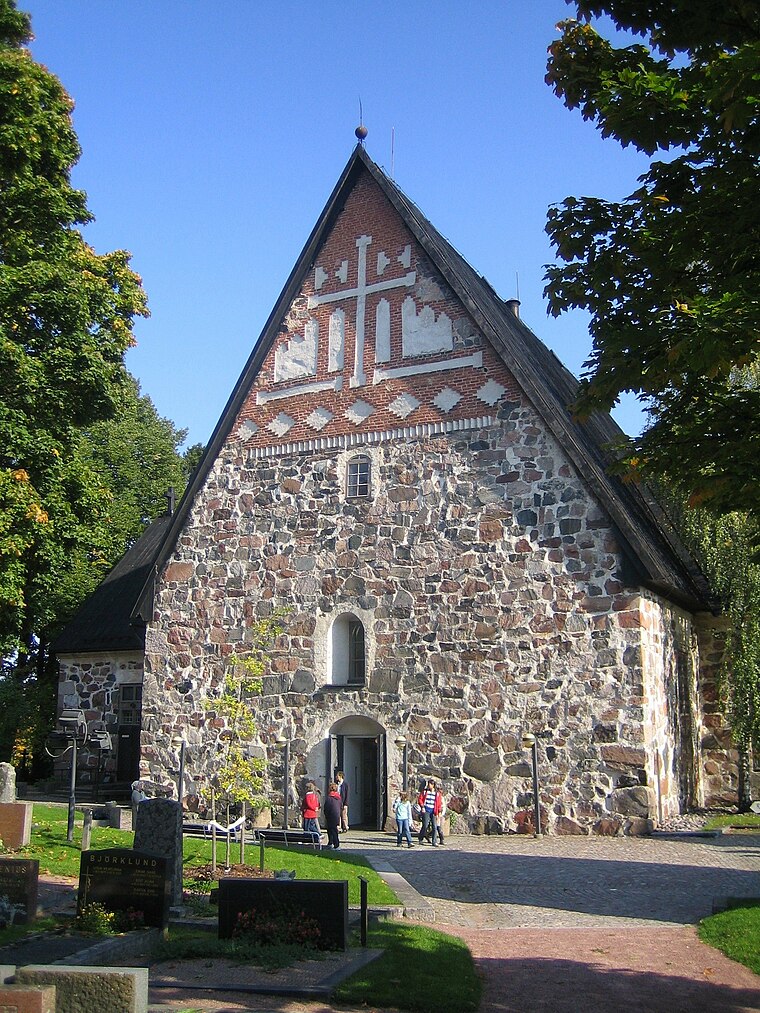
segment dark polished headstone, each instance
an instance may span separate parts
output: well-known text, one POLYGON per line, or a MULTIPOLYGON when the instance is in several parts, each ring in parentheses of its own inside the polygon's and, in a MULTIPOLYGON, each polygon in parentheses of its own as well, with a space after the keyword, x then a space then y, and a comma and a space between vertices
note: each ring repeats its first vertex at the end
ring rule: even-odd
POLYGON ((37 908, 39 868, 39 860, 0 858, 0 921, 3 925, 24 924, 35 920, 37 908))
POLYGON ((296 920, 302 913, 307 917, 314 919, 320 927, 320 948, 346 950, 348 946, 348 881, 283 880, 261 879, 222 878, 219 882, 219 938, 232 938, 239 914, 252 910, 269 914, 284 914, 296 920))
POLYGON ((171 888, 166 859, 161 856, 129 849, 114 848, 81 853, 77 911, 79 915, 87 904, 98 903, 110 911, 125 911, 131 908, 143 912, 145 925, 166 928, 168 924, 171 888))

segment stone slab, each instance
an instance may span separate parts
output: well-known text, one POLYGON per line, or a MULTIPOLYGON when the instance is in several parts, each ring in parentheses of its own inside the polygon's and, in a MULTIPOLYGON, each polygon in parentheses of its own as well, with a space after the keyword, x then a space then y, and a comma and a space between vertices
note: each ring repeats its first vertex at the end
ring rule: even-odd
POLYGON ((171 904, 178 905, 182 901, 182 808, 178 801, 161 798, 152 798, 141 802, 137 808, 137 820, 135 829, 134 846, 135 850, 140 850, 165 857, 171 886, 171 904))
POLYGON ((80 915, 85 906, 92 903, 101 903, 108 911, 125 911, 131 908, 144 914, 144 925, 165 928, 168 924, 170 897, 170 882, 165 857, 135 850, 115 848, 83 852, 80 861, 80 874, 77 911, 80 915))
POLYGON ((29 965, 17 968, 16 985, 56 986, 56 1013, 147 1013, 148 1001, 148 968, 115 968, 90 966, 29 965))
POLYGON ((39 874, 39 861, 28 859, 12 859, 0 857, 0 923, 5 925, 26 924, 35 920, 37 911, 39 874))
POLYGON ((0 1013, 56 1013, 56 988, 52 986, 32 986, 24 987, 16 985, 0 985, 0 1013))
POLYGON ((253 910, 269 913, 291 912, 294 919, 302 913, 319 923, 321 944, 327 949, 346 949, 348 945, 348 881, 286 880, 273 880, 222 878, 219 882, 219 938, 231 938, 238 916, 242 913, 253 910))
POLYGON ((0 837, 6 849, 14 851, 29 845, 31 837, 31 828, 33 804, 29 802, 6 802, 0 804, 0 837))

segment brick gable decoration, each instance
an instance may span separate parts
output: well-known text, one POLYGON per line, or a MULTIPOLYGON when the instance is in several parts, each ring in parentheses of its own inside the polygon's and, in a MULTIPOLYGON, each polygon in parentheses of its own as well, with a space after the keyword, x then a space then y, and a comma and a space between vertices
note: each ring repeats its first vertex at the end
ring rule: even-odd
MULTIPOLYGON (((61 706, 85 705, 89 719, 123 724, 124 750, 135 747, 134 707, 140 707, 133 777, 171 787, 177 764, 175 736, 186 740, 183 800, 200 809, 230 732, 216 705, 230 654, 246 654, 255 620, 286 608, 285 630, 271 649, 256 710, 258 731, 246 751, 266 761, 265 784, 274 824, 281 826, 286 793, 291 820, 307 777, 323 791, 341 768, 350 787, 349 823, 382 830, 396 792, 434 776, 448 801, 454 832, 530 832, 533 810, 530 754, 521 745, 526 731, 537 736, 540 808, 545 831, 556 833, 642 833, 693 804, 736 797, 736 758, 714 688, 723 645, 704 580, 646 488, 624 485, 606 471, 607 446, 621 435, 611 418, 599 416, 580 426, 567 412, 578 383, 517 315, 438 233, 360 146, 353 153, 264 327, 180 505, 130 552, 62 637, 61 706)), ((110 761, 119 778, 131 767, 124 751, 110 761)))
POLYGON ((519 399, 518 385, 400 219, 374 179, 366 174, 356 183, 296 297, 284 315, 275 340, 237 420, 235 434, 255 456, 270 455, 292 446, 302 451, 311 448, 449 432, 483 426, 505 393, 519 399))

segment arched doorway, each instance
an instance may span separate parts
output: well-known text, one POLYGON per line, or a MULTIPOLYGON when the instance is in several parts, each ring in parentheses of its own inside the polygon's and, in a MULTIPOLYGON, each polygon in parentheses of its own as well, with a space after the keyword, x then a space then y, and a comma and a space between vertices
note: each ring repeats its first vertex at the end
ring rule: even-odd
POLYGON ((340 719, 330 729, 328 753, 327 776, 328 782, 333 779, 337 770, 343 770, 349 786, 349 826, 382 831, 387 816, 385 732, 381 725, 369 717, 351 716, 340 719))

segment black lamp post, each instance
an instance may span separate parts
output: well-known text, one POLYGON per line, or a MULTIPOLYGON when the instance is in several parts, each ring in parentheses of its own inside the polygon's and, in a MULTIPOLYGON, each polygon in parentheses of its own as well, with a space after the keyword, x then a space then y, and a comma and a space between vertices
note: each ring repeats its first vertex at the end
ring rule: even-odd
POLYGON ((87 740, 88 728, 84 713, 81 709, 65 708, 59 718, 59 728, 50 734, 45 745, 46 753, 56 759, 62 757, 67 751, 71 750, 71 759, 68 810, 67 833, 67 842, 73 842, 76 799, 77 753, 79 747, 84 745, 87 740))
POLYGON ((289 777, 290 755, 290 740, 281 734, 276 740, 276 745, 283 750, 283 829, 289 829, 289 777))
POLYGON ((540 808, 538 778, 538 745, 536 737, 530 731, 522 734, 522 741, 523 749, 531 749, 534 813, 534 837, 538 838, 542 836, 540 812, 540 808))
POLYGON ((396 746, 402 751, 402 786, 404 791, 408 791, 408 744, 407 740, 403 735, 399 735, 394 741, 396 746))

